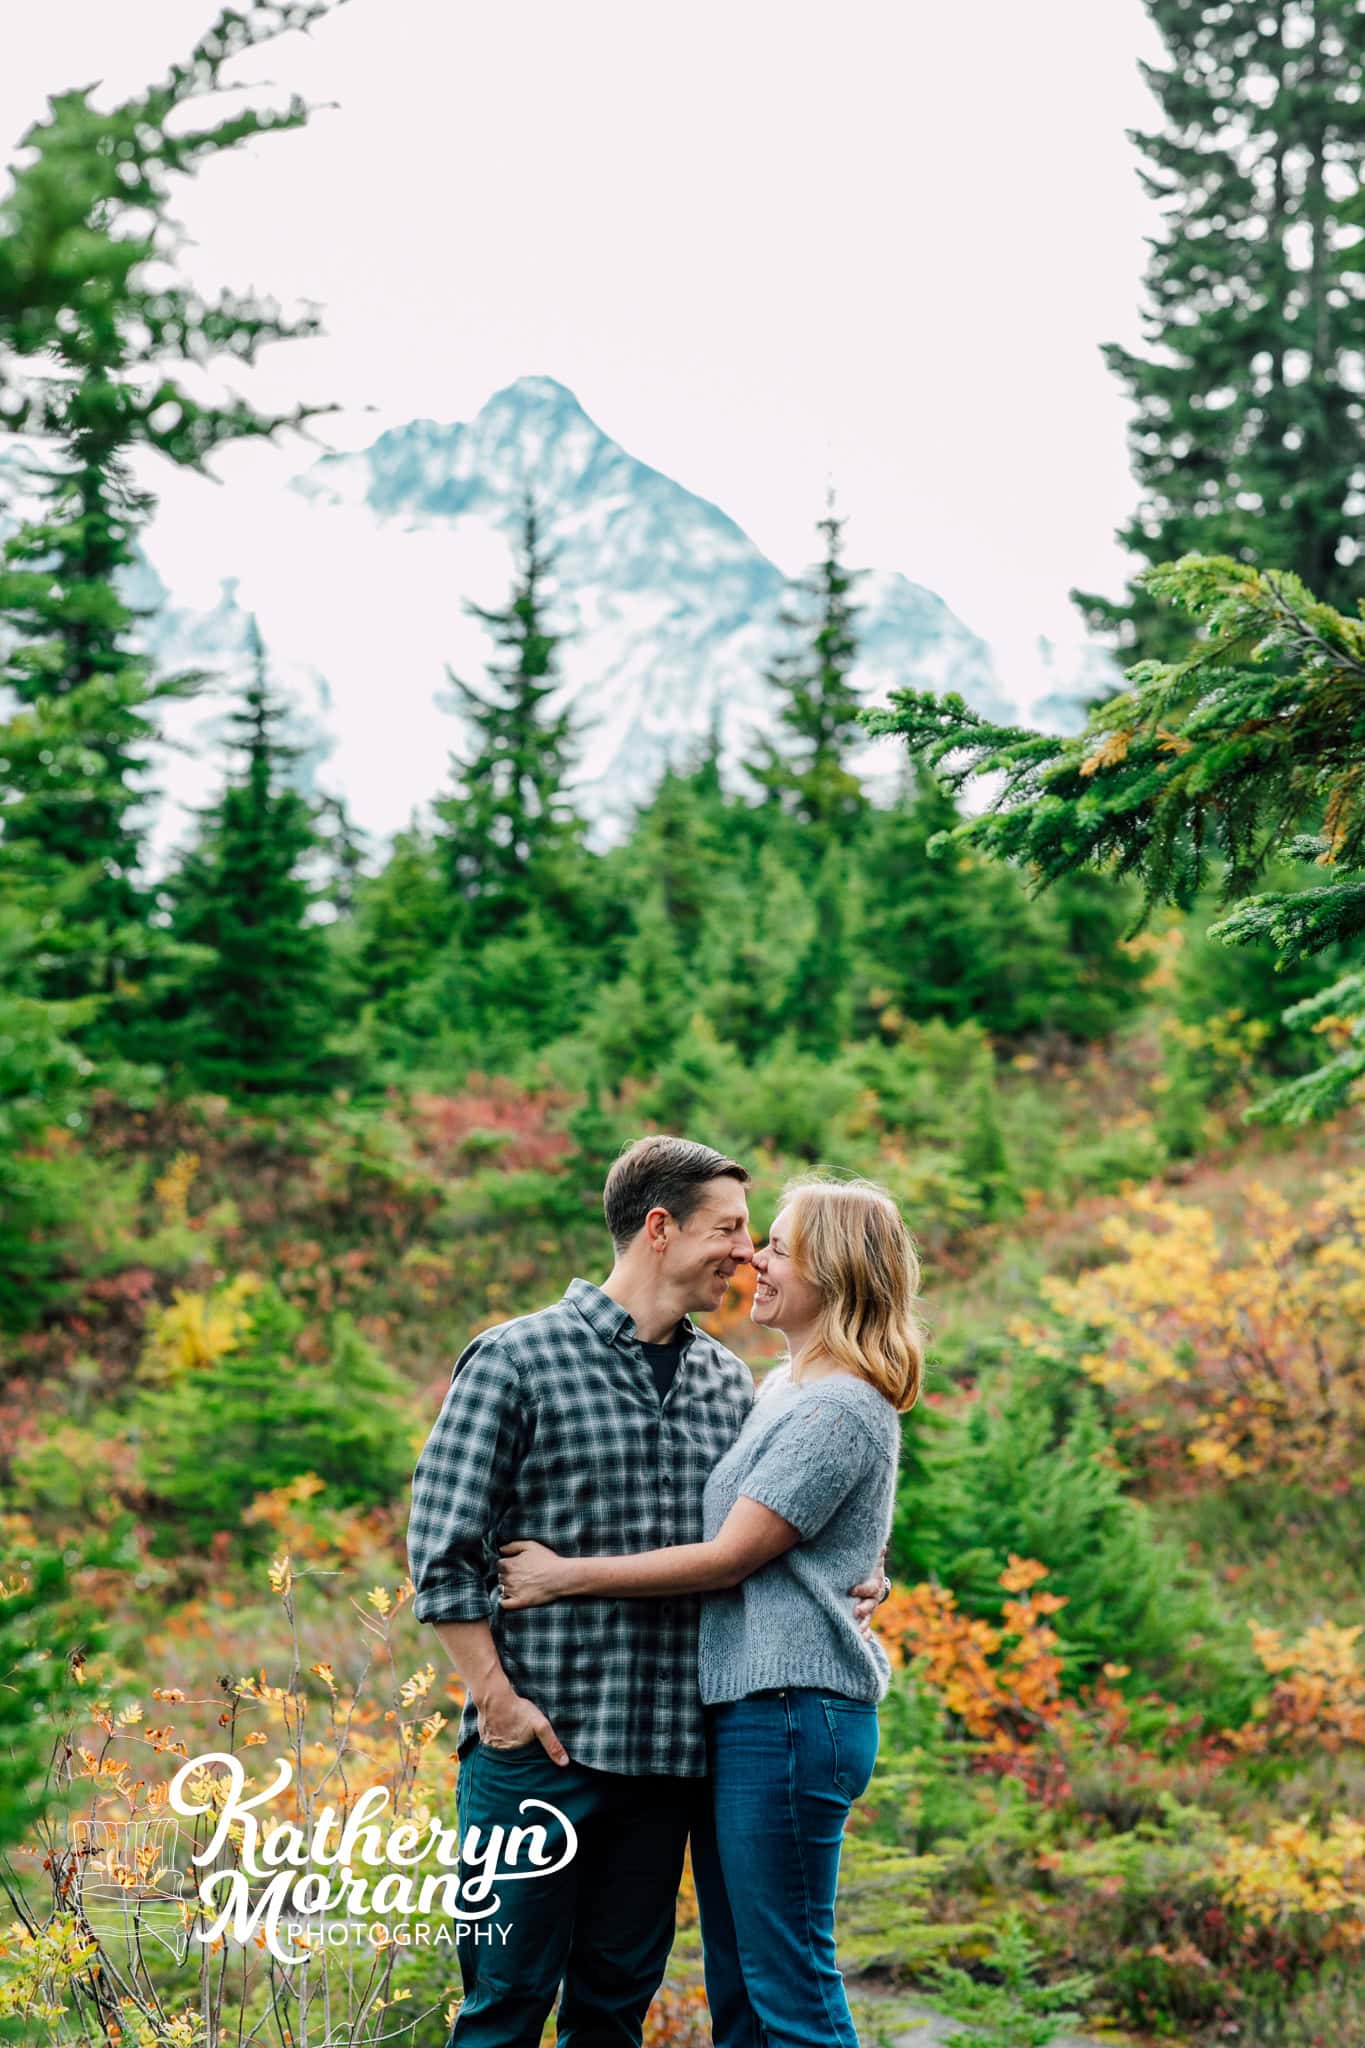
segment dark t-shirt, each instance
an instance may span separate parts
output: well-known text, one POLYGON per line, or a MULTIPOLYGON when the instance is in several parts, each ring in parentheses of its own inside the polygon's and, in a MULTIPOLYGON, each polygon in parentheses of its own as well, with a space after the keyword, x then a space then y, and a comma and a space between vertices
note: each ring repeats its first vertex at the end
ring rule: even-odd
POLYGON ((640 1344, 640 1348, 652 1372, 661 1403, 667 1393, 675 1377, 681 1353, 682 1330, 680 1324, 668 1340, 661 1344, 640 1344))

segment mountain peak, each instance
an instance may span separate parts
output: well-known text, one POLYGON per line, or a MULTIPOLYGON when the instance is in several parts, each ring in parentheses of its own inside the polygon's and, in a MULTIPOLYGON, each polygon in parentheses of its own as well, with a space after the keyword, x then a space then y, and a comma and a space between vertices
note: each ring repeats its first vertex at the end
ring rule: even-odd
POLYGON ((521 377, 493 393, 480 410, 479 418, 496 411, 552 410, 561 414, 586 418, 582 407, 574 393, 557 380, 547 375, 534 374, 521 377))

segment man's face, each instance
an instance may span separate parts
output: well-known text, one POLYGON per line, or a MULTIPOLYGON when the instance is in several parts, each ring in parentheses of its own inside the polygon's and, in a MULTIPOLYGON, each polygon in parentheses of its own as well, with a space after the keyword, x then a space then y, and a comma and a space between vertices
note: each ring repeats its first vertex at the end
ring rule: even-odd
POLYGON ((706 1184, 697 1207, 685 1224, 672 1223, 663 1257, 663 1272, 682 1292, 687 1310, 709 1314, 720 1307, 735 1269, 752 1258, 754 1248, 750 1231, 744 1186, 732 1176, 722 1176, 706 1184))

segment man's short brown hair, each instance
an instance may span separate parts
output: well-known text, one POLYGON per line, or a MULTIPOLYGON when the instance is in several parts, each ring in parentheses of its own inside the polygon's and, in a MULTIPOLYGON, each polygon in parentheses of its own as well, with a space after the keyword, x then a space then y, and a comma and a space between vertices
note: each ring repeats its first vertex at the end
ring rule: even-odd
POLYGON ((603 1205, 608 1229, 617 1250, 624 1250, 640 1231, 651 1208, 662 1207, 681 1224, 685 1224, 697 1208, 704 1188, 712 1180, 728 1175, 747 1187, 752 1176, 741 1164, 705 1145, 658 1133, 632 1142, 611 1166, 604 1188, 603 1205))

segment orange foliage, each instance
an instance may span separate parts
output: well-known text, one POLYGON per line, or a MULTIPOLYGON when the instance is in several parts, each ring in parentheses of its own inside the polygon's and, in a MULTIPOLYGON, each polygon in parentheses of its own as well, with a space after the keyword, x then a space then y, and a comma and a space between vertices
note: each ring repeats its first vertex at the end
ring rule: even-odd
POLYGON ((1229 1731, 1225 1738, 1231 1747, 1245 1751, 1324 1749, 1334 1753, 1347 1744, 1365 1743, 1365 1673, 1354 1649, 1362 1627, 1345 1628, 1328 1622, 1316 1625, 1286 1648, 1276 1630, 1257 1626, 1252 1633, 1256 1654, 1277 1682, 1265 1700, 1258 1703, 1252 1722, 1242 1729, 1229 1731))
POLYGON ((961 1613, 952 1591, 929 1583, 894 1589, 874 1619, 893 1665, 921 1662, 922 1676, 971 1734, 1001 1752, 1013 1751, 1045 1729, 1060 1727, 1069 1711, 1060 1694, 1061 1663, 1054 1650, 1058 1637, 1045 1618, 1066 1604, 1065 1596, 1032 1591, 1048 1570, 1041 1563, 1012 1555, 998 1582, 1013 1596, 1005 1602, 1001 1627, 961 1613))
POLYGON ((708 2048, 712 2038, 709 2012, 704 1991, 698 1987, 677 1990, 666 1986, 656 1996, 646 2017, 643 2033, 644 2048, 708 2048))

